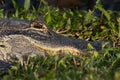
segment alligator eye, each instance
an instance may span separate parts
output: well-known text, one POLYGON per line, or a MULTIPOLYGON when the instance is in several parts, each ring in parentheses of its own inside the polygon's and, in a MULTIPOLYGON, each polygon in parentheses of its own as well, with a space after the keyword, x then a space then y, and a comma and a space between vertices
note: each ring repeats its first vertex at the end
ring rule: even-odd
POLYGON ((32 27, 39 29, 43 28, 43 25, 41 24, 39 24, 32 27))
POLYGON ((44 25, 40 23, 35 23, 35 22, 30 25, 30 26, 34 28, 40 29, 44 28, 44 25))

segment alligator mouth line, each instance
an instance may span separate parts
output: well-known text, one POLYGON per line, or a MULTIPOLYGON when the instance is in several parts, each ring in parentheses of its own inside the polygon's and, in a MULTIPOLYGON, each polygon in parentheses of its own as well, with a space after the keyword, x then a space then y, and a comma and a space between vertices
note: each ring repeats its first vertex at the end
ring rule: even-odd
POLYGON ((80 54, 83 53, 83 52, 73 47, 68 46, 54 47, 54 48, 50 46, 48 46, 50 45, 54 45, 52 44, 48 43, 50 44, 48 45, 46 43, 46 45, 44 44, 40 44, 39 41, 33 39, 29 37, 27 37, 25 36, 26 39, 29 40, 32 45, 41 50, 44 50, 46 52, 52 52, 54 54, 59 54, 63 53, 68 54, 66 53, 71 53, 75 55, 79 54, 80 52, 80 54))

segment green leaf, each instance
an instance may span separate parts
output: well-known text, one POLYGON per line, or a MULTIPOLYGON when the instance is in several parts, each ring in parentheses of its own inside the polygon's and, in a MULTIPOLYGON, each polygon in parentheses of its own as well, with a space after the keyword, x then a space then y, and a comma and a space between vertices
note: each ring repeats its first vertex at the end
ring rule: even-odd
POLYGON ((71 21, 70 17, 67 21, 66 27, 68 31, 69 30, 71 29, 71 21))
POLYGON ((49 7, 48 8, 48 12, 46 16, 46 21, 47 23, 51 22, 52 18, 51 20, 51 15, 49 7))
POLYGON ((30 8, 30 0, 25 0, 24 5, 24 9, 27 10, 30 8))
POLYGON ((118 24, 118 36, 120 39, 120 16, 117 20, 118 24))
POLYGON ((95 8, 101 11, 105 17, 106 17, 108 21, 111 19, 111 16, 108 11, 104 9, 100 1, 101 0, 97 0, 96 3, 95 8))
POLYGON ((91 50, 95 48, 89 43, 88 42, 87 49, 91 50))
POLYGON ((99 53, 96 51, 93 52, 93 57, 95 58, 99 57, 99 53))
POLYGON ((66 19, 67 17, 66 13, 63 13, 63 19, 66 19))

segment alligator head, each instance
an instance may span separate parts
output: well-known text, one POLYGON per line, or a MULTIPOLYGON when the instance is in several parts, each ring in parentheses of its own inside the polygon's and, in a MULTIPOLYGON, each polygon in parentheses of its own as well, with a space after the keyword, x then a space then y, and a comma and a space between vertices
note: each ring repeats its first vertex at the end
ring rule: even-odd
POLYGON ((47 56, 45 55, 49 53, 56 54, 65 54, 70 53, 74 55, 82 54, 91 53, 91 52, 92 51, 87 48, 89 44, 93 46, 93 51, 100 51, 102 47, 102 42, 92 42, 83 40, 75 39, 67 37, 65 37, 61 35, 56 33, 50 28, 41 20, 37 19, 33 21, 18 20, 8 19, 0 19, 0 59, 3 63, 0 64, 0 71, 4 71, 8 70, 9 67, 10 69, 11 63, 10 65, 8 61, 11 61, 12 58, 12 60, 15 58, 22 60, 23 60, 23 56, 27 55, 32 56, 40 55, 47 56), (6 62, 8 63, 6 65, 5 61, 6 62), (5 62, 3 62, 4 60, 5 62), (2 64, 4 65, 1 65, 2 64))
MULTIPOLYGON (((88 44, 91 44, 96 52, 101 50, 102 43, 100 42, 93 42, 81 40, 65 37, 61 35, 56 33, 44 23, 44 21, 37 19, 33 21, 22 21, 22 20, 1 19, 0 28, 1 32, 0 30, 1 40, 2 40, 11 46, 11 50, 10 50, 12 54, 16 53, 16 45, 18 48, 18 50, 22 50, 17 52, 18 53, 26 54, 24 53, 24 49, 28 50, 27 49, 29 48, 25 46, 29 44, 30 44, 29 47, 31 47, 30 51, 31 52, 28 51, 30 50, 26 51, 29 52, 35 53, 36 52, 38 53, 44 50, 45 52, 48 51, 52 52, 56 54, 66 53, 79 54, 83 54, 91 52, 91 50, 88 50, 88 44), (15 44, 15 41, 17 43, 21 43, 21 45, 15 44), (33 45, 35 49, 33 49, 32 51, 33 45), (36 48, 37 50, 37 51, 35 50, 36 48), (3 20, 3 22, 1 21, 3 20), (3 24, 4 22, 4 26, 3 24), (13 40, 14 42, 12 42, 13 40), (14 48, 13 46, 14 44, 14 48), (25 44, 22 44, 23 43, 25 44)), ((4 46, 6 46, 5 44, 4 46)), ((7 51, 9 51, 8 49, 7 51)))

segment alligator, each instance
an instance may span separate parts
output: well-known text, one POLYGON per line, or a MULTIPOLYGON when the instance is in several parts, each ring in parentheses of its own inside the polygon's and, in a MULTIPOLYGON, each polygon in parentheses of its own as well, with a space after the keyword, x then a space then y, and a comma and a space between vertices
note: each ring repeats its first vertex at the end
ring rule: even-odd
POLYGON ((44 21, 40 19, 30 20, 25 20, 13 19, 1 18, 0 21, 0 71, 4 71, 4 72, 9 69, 11 65, 9 62, 13 59, 13 60, 17 58, 22 60, 24 56, 37 56, 39 55, 46 56, 49 54, 57 55, 58 54, 70 54, 68 53, 75 55, 84 55, 88 53, 92 53, 95 51, 101 52, 103 42, 94 42, 82 40, 72 38, 63 36, 63 35, 58 34, 49 27, 45 23, 44 21), (90 50, 88 47, 88 45, 91 45, 92 47, 90 50), (6 63, 7 61, 8 63, 6 63), (6 67, 7 66, 9 67, 6 67))

